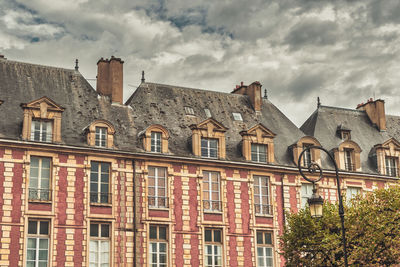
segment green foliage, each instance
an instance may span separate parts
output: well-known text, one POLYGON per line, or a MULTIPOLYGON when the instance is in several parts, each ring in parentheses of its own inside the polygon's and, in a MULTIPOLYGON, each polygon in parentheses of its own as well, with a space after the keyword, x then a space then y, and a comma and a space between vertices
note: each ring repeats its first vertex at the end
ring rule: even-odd
MULTIPOLYGON (((351 201, 351 205, 345 206, 345 223, 349 266, 389 266, 400 263, 400 187, 393 187, 388 189, 379 189, 363 197, 359 196, 351 201)), ((287 261, 285 266, 344 266, 340 218, 338 212, 338 206, 325 202, 323 210, 323 217, 319 219, 312 219, 308 209, 301 210, 296 214, 287 214, 287 225, 281 238, 281 251, 287 261)))

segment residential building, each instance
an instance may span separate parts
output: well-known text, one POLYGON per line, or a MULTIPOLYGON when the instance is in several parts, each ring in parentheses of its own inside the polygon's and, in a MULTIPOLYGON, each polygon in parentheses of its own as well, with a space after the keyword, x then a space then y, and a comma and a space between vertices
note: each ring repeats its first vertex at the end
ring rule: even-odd
MULTIPOLYGON (((283 266, 284 260, 279 254, 279 238, 285 223, 285 211, 296 212, 304 206, 311 187, 299 174, 297 164, 300 153, 306 146, 321 145, 333 152, 339 166, 343 189, 349 197, 394 184, 398 178, 399 117, 385 115, 383 100, 370 101, 354 110, 320 106, 299 130, 271 101, 261 95, 261 84, 239 85, 230 93, 225 93, 146 82, 143 76, 141 85, 123 104, 123 62, 120 58, 100 59, 97 64, 98 71, 96 91, 76 69, 64 69, 12 61, 2 57, 0 63, 0 265, 13 266, 283 266)), ((300 164, 319 163, 325 170, 325 176, 318 186, 319 193, 328 201, 338 201, 333 167, 319 150, 312 149, 300 164)))

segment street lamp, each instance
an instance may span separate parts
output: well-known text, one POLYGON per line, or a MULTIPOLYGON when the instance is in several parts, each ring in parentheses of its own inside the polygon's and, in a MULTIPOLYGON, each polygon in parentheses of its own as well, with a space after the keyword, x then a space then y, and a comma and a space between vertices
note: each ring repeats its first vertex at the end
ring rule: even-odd
POLYGON ((322 197, 318 195, 315 184, 323 178, 323 172, 321 167, 317 163, 313 162, 309 163, 307 167, 310 174, 315 174, 319 173, 319 177, 315 179, 311 179, 306 176, 303 172, 301 164, 304 153, 311 153, 311 149, 318 149, 324 151, 328 156, 335 168, 337 189, 338 193, 339 205, 339 215, 341 220, 342 236, 342 240, 344 256, 345 266, 348 267, 347 253, 345 232, 344 221, 344 214, 343 201, 340 188, 340 183, 337 164, 334 158, 327 150, 320 146, 308 146, 300 153, 298 161, 298 167, 299 171, 303 178, 313 184, 313 195, 308 200, 311 216, 314 218, 322 217, 322 211, 323 201, 322 197))

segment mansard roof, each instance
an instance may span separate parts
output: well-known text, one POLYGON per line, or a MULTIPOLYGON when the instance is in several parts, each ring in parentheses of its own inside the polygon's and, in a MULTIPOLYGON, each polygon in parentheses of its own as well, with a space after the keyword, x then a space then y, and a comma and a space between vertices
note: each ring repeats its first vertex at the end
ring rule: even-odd
POLYGON ((240 132, 260 123, 277 135, 274 139, 275 153, 275 163, 282 165, 294 165, 287 147, 304 135, 280 110, 267 99, 263 98, 261 112, 255 112, 248 96, 244 95, 226 93, 167 85, 146 82, 141 84, 126 103, 133 108, 135 119, 134 127, 138 132, 153 124, 167 125, 170 132, 169 147, 170 152, 174 154, 192 156, 191 149, 189 143, 192 133, 190 125, 196 125, 208 118, 204 110, 209 109, 214 120, 222 123, 228 129, 225 133, 226 141, 226 160, 243 160, 241 153, 240 145, 242 138, 240 132), (234 121, 232 113, 240 113, 244 121, 234 121), (195 115, 186 115, 184 107, 191 107, 195 115))
POLYGON ((36 100, 40 100, 53 102, 65 109, 62 113, 61 132, 63 142, 69 145, 87 146, 86 136, 84 134, 84 128, 97 119, 104 119, 109 121, 115 126, 118 137, 114 140, 117 148, 129 149, 129 139, 134 137, 132 136, 128 126, 131 109, 121 105, 112 105, 106 97, 100 97, 97 93, 80 73, 74 70, 25 63, 6 60, 0 60, 0 99, 4 101, 0 108, 0 137, 10 139, 21 140, 23 114, 20 103, 30 103, 36 100))
MULTIPOLYGON (((361 163, 363 172, 373 173, 377 173, 377 166, 373 159, 374 149, 374 145, 383 143, 392 137, 396 138, 400 137, 400 117, 387 115, 387 131, 380 131, 374 126, 372 124, 365 111, 361 110, 349 109, 325 106, 320 106, 304 123, 300 128, 305 134, 313 136, 318 140, 324 148, 331 150, 338 147, 343 140, 336 134, 337 129, 339 125, 345 125, 348 130, 351 130, 351 140, 358 144, 361 150, 361 163)), ((331 166, 325 161, 326 166, 331 166)))

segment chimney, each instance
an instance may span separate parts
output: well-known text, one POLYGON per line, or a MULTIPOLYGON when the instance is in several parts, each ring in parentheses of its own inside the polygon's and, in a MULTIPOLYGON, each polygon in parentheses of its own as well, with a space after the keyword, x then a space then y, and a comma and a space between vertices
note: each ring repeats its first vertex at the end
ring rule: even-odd
POLYGON ((122 104, 123 100, 123 61, 119 58, 112 56, 110 60, 101 58, 97 63, 98 68, 97 81, 96 89, 99 94, 110 97, 112 102, 114 102, 122 104))
POLYGON ((386 121, 384 104, 384 100, 380 99, 378 99, 374 101, 370 98, 364 105, 364 103, 357 105, 357 110, 364 110, 367 114, 372 123, 377 126, 380 131, 386 131, 386 121))
POLYGON ((261 102, 262 98, 261 94, 261 90, 262 84, 261 86, 260 82, 257 81, 247 86, 242 84, 244 83, 242 81, 240 87, 237 86, 232 93, 246 95, 250 96, 249 97, 254 110, 257 111, 261 111, 261 102))

